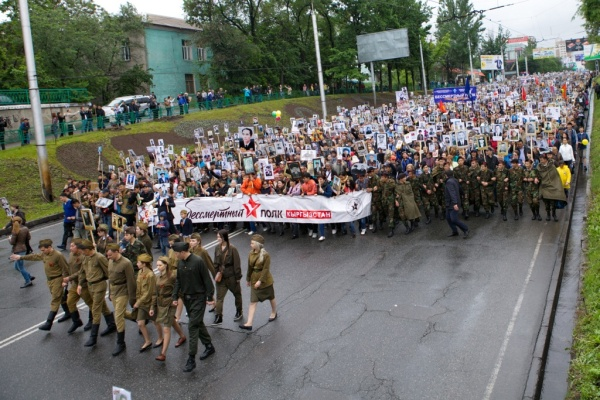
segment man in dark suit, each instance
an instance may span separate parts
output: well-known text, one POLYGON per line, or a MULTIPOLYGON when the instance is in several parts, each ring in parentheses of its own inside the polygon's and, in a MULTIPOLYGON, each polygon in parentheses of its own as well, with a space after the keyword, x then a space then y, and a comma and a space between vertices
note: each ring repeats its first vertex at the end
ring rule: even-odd
POLYGON ((446 219, 452 231, 449 237, 459 236, 457 227, 463 231, 463 236, 466 240, 469 234, 469 230, 468 226, 459 220, 458 214, 461 204, 460 187, 458 181, 454 178, 454 174, 452 170, 445 171, 445 173, 447 178, 444 190, 445 197, 446 219))

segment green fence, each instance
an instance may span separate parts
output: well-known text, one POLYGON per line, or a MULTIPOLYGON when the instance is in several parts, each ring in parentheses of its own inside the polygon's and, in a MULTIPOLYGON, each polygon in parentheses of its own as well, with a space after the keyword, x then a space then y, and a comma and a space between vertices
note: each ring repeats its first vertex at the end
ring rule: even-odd
MULTIPOLYGON (((113 116, 101 118, 95 117, 90 120, 83 120, 79 119, 56 125, 44 125, 44 130, 47 141, 59 140, 63 137, 109 128, 113 126, 121 126, 155 120, 170 116, 181 115, 209 110, 268 101, 304 97, 305 93, 301 91, 294 91, 290 94, 286 92, 282 95, 278 92, 270 95, 264 94, 250 96, 228 97, 218 100, 197 102, 194 98, 192 103, 181 106, 175 104, 167 110, 162 104, 155 110, 147 109, 137 113, 117 114, 113 116)), ((25 145, 31 140, 35 139, 34 128, 31 124, 28 135, 21 130, 18 123, 14 123, 14 129, 5 130, 4 137, 0 134, 0 143, 25 145)), ((308 95, 319 95, 315 92, 308 95)))
MULTIPOLYGON (((90 101, 91 97, 87 89, 79 88, 65 88, 61 89, 39 89, 41 104, 64 103, 73 103, 90 101)), ((0 90, 0 105, 26 104, 30 104, 29 90, 0 90)))

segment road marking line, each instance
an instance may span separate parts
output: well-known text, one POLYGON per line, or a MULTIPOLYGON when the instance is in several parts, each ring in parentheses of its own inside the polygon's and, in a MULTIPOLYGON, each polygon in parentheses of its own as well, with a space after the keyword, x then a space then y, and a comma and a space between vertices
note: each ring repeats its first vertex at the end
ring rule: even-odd
MULTIPOLYGON (((0 349, 1 349, 26 337, 35 332, 38 332, 37 328, 41 325, 47 321, 43 321, 39 323, 7 338, 0 341, 0 349)), ((245 229, 239 229, 228 236, 230 239, 241 234, 241 233, 245 233, 245 229)), ((217 241, 215 240, 206 245, 205 249, 209 249, 217 245, 217 241)), ((76 307, 81 310, 82 310, 88 307, 85 303, 81 303, 76 307)), ((57 314, 55 318, 59 318, 63 316, 65 312, 61 312, 63 313, 57 314)), ((155 268, 154 271, 156 273, 159 271, 155 268)), ((108 290, 107 294, 105 298, 108 298, 108 290)))
POLYGON ((524 281, 524 283, 516 304, 510 321, 506 331, 502 345, 499 352, 495 366, 487 386, 485 394, 483 398, 485 400, 489 400, 491 396, 502 365, 509 341, 513 331, 524 297, 525 292, 532 274, 542 241, 543 236, 543 232, 541 232, 529 267, 527 275, 524 281))
MULTIPOLYGON (((30 231, 32 234, 38 231, 39 231, 59 225, 63 224, 62 220, 61 222, 55 223, 49 225, 45 225, 39 228, 35 227, 30 229, 30 231)), ((10 235, 7 235, 7 237, 3 239, 0 240, 0 243, 3 243, 4 241, 8 241, 10 235)))

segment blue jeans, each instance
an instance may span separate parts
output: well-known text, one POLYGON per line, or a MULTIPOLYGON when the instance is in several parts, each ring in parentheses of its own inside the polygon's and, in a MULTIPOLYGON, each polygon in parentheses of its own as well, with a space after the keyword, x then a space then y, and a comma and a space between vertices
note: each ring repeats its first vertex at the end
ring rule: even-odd
POLYGON ((458 211, 453 209, 447 209, 446 212, 446 219, 453 233, 458 233, 457 228, 458 227, 459 228, 464 232, 468 231, 468 226, 459 220, 458 215, 458 211))
POLYGON ((159 243, 161 248, 161 252, 163 256, 166 256, 169 248, 168 236, 161 236, 159 239, 159 243))
POLYGON ((249 222, 250 230, 250 231, 255 232, 257 232, 256 223, 251 221, 249 222))
POLYGON ((318 230, 320 238, 322 235, 324 238, 325 234, 325 224, 318 224, 318 230))
MULTIPOLYGON (((14 262, 14 264, 15 270, 19 271, 22 275, 25 280, 26 284, 31 282, 31 276, 25 268, 23 260, 19 260, 14 262)), ((15 254, 22 256, 26 254, 26 252, 19 252, 15 254)))

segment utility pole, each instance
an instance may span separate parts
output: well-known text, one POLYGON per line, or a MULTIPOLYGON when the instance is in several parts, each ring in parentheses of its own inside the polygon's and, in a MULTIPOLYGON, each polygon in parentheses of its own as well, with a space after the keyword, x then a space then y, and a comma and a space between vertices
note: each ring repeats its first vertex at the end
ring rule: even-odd
POLYGON ((314 3, 311 3, 311 12, 312 16, 313 32, 314 36, 316 57, 318 72, 319 87, 320 91, 320 96, 322 108, 322 114, 323 112, 322 120, 325 121, 327 116, 327 111, 325 95, 324 86, 324 82, 321 62, 319 42, 318 35, 317 25, 316 14, 314 7, 314 3))
POLYGON ((516 59, 516 68, 517 80, 519 77, 519 63, 518 65, 519 59, 519 55, 518 51, 515 51, 516 59))
POLYGON ((420 34, 419 36, 419 41, 420 53, 422 69, 423 88, 425 97, 427 94, 427 84, 425 68, 424 61, 422 45, 422 43, 420 39, 420 34))
POLYGON ((469 55, 470 61, 470 68, 471 82, 474 86, 475 82, 473 72, 473 65, 472 60, 471 45, 470 38, 468 38, 469 55))
POLYGON ((372 60, 370 63, 370 69, 372 85, 372 90, 373 94, 374 102, 373 106, 376 107, 376 80, 374 72, 374 66, 372 60))
POLYGON ((51 178, 46 146, 40 96, 39 92, 31 31, 31 27, 28 4, 28 0, 19 0, 19 7, 24 46, 29 87, 29 95, 32 109, 35 137, 35 143, 37 151, 38 163, 42 190, 43 199, 49 202, 53 201, 51 178))

